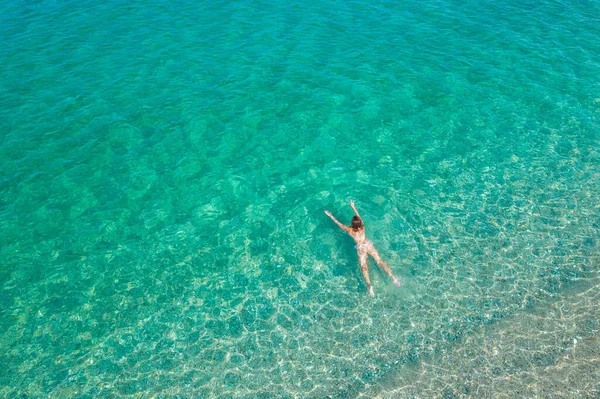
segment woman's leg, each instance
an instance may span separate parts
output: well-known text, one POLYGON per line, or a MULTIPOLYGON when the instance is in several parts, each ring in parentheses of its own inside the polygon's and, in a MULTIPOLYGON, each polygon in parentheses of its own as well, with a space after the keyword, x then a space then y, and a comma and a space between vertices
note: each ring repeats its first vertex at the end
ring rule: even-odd
POLYGON ((364 278, 369 289, 369 293, 373 298, 374 296, 374 291, 370 281, 368 270, 367 262, 368 254, 366 251, 358 251, 358 254, 360 265, 362 272, 364 278))
POLYGON ((393 274, 391 270, 387 264, 383 261, 378 252, 374 247, 372 247, 369 252, 369 253, 374 259, 380 268, 384 270, 393 280, 394 284, 399 287, 400 283, 399 279, 395 276, 393 274))

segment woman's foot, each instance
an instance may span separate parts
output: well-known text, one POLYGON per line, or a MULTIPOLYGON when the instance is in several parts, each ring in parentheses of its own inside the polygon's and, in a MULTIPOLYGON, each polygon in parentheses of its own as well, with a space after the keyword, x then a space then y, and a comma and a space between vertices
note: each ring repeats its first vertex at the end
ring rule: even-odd
POLYGON ((374 297, 375 296, 374 291, 372 286, 370 286, 369 289, 369 293, 371 297, 374 297))
POLYGON ((400 280, 396 277, 394 275, 393 279, 393 283, 398 287, 402 286, 401 285, 401 284, 400 280))

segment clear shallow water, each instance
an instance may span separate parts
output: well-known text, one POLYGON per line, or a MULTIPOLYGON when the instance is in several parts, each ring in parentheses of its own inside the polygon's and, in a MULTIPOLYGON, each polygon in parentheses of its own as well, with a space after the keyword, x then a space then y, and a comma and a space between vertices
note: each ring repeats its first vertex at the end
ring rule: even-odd
MULTIPOLYGON (((485 6, 461 2, 300 2, 141 3, 44 1, 3 3, 1 8, 0 281, 0 395, 8 397, 131 397, 156 395, 190 397, 407 397, 431 388, 433 395, 475 395, 460 385, 470 368, 443 367, 445 357, 481 345, 480 364, 494 365, 493 348, 502 330, 514 329, 529 347, 506 354, 530 363, 541 385, 571 352, 574 339, 598 336, 597 298, 600 173, 600 58, 598 4, 590 2, 500 3, 485 6), (345 222, 351 217, 348 200, 355 199, 376 247, 405 284, 398 290, 372 265, 376 299, 365 294, 352 242, 322 214, 327 208, 345 222), (584 298, 568 307, 578 309, 576 328, 550 326, 545 345, 535 346, 540 331, 521 320, 560 305, 571 292, 584 298)), ((599 393, 597 367, 561 391, 589 397, 599 393)), ((523 396, 524 376, 508 368, 515 385, 490 384, 485 396, 523 396)), ((598 341, 586 340, 580 362, 583 371, 598 350, 598 341)), ((481 372, 480 385, 502 374, 481 372)))

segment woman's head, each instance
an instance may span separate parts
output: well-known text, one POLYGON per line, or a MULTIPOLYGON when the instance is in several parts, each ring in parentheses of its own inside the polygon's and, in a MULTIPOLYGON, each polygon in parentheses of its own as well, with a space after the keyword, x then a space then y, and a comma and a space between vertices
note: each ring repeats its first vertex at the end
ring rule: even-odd
POLYGON ((358 230, 364 227, 364 226, 363 222, 361 218, 357 216, 353 216, 351 222, 351 226, 354 230, 358 230))

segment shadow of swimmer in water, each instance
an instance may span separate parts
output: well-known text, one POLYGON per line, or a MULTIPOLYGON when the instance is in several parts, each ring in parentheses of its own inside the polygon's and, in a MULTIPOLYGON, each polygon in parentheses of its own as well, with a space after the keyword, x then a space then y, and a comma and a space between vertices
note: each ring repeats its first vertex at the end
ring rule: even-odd
POLYGON ((347 226, 339 222, 329 211, 325 210, 325 214, 331 218, 340 228, 348 233, 356 242, 356 247, 363 276, 369 289, 369 293, 373 298, 374 294, 374 291, 370 281, 368 270, 367 261, 369 255, 375 260, 379 267, 383 270, 392 278, 395 285, 399 287, 400 285, 400 280, 394 275, 389 267, 381 258, 377 250, 372 243, 366 236, 365 231, 364 224, 353 202, 351 199, 350 204, 355 214, 352 218, 351 222, 351 226, 347 226))

